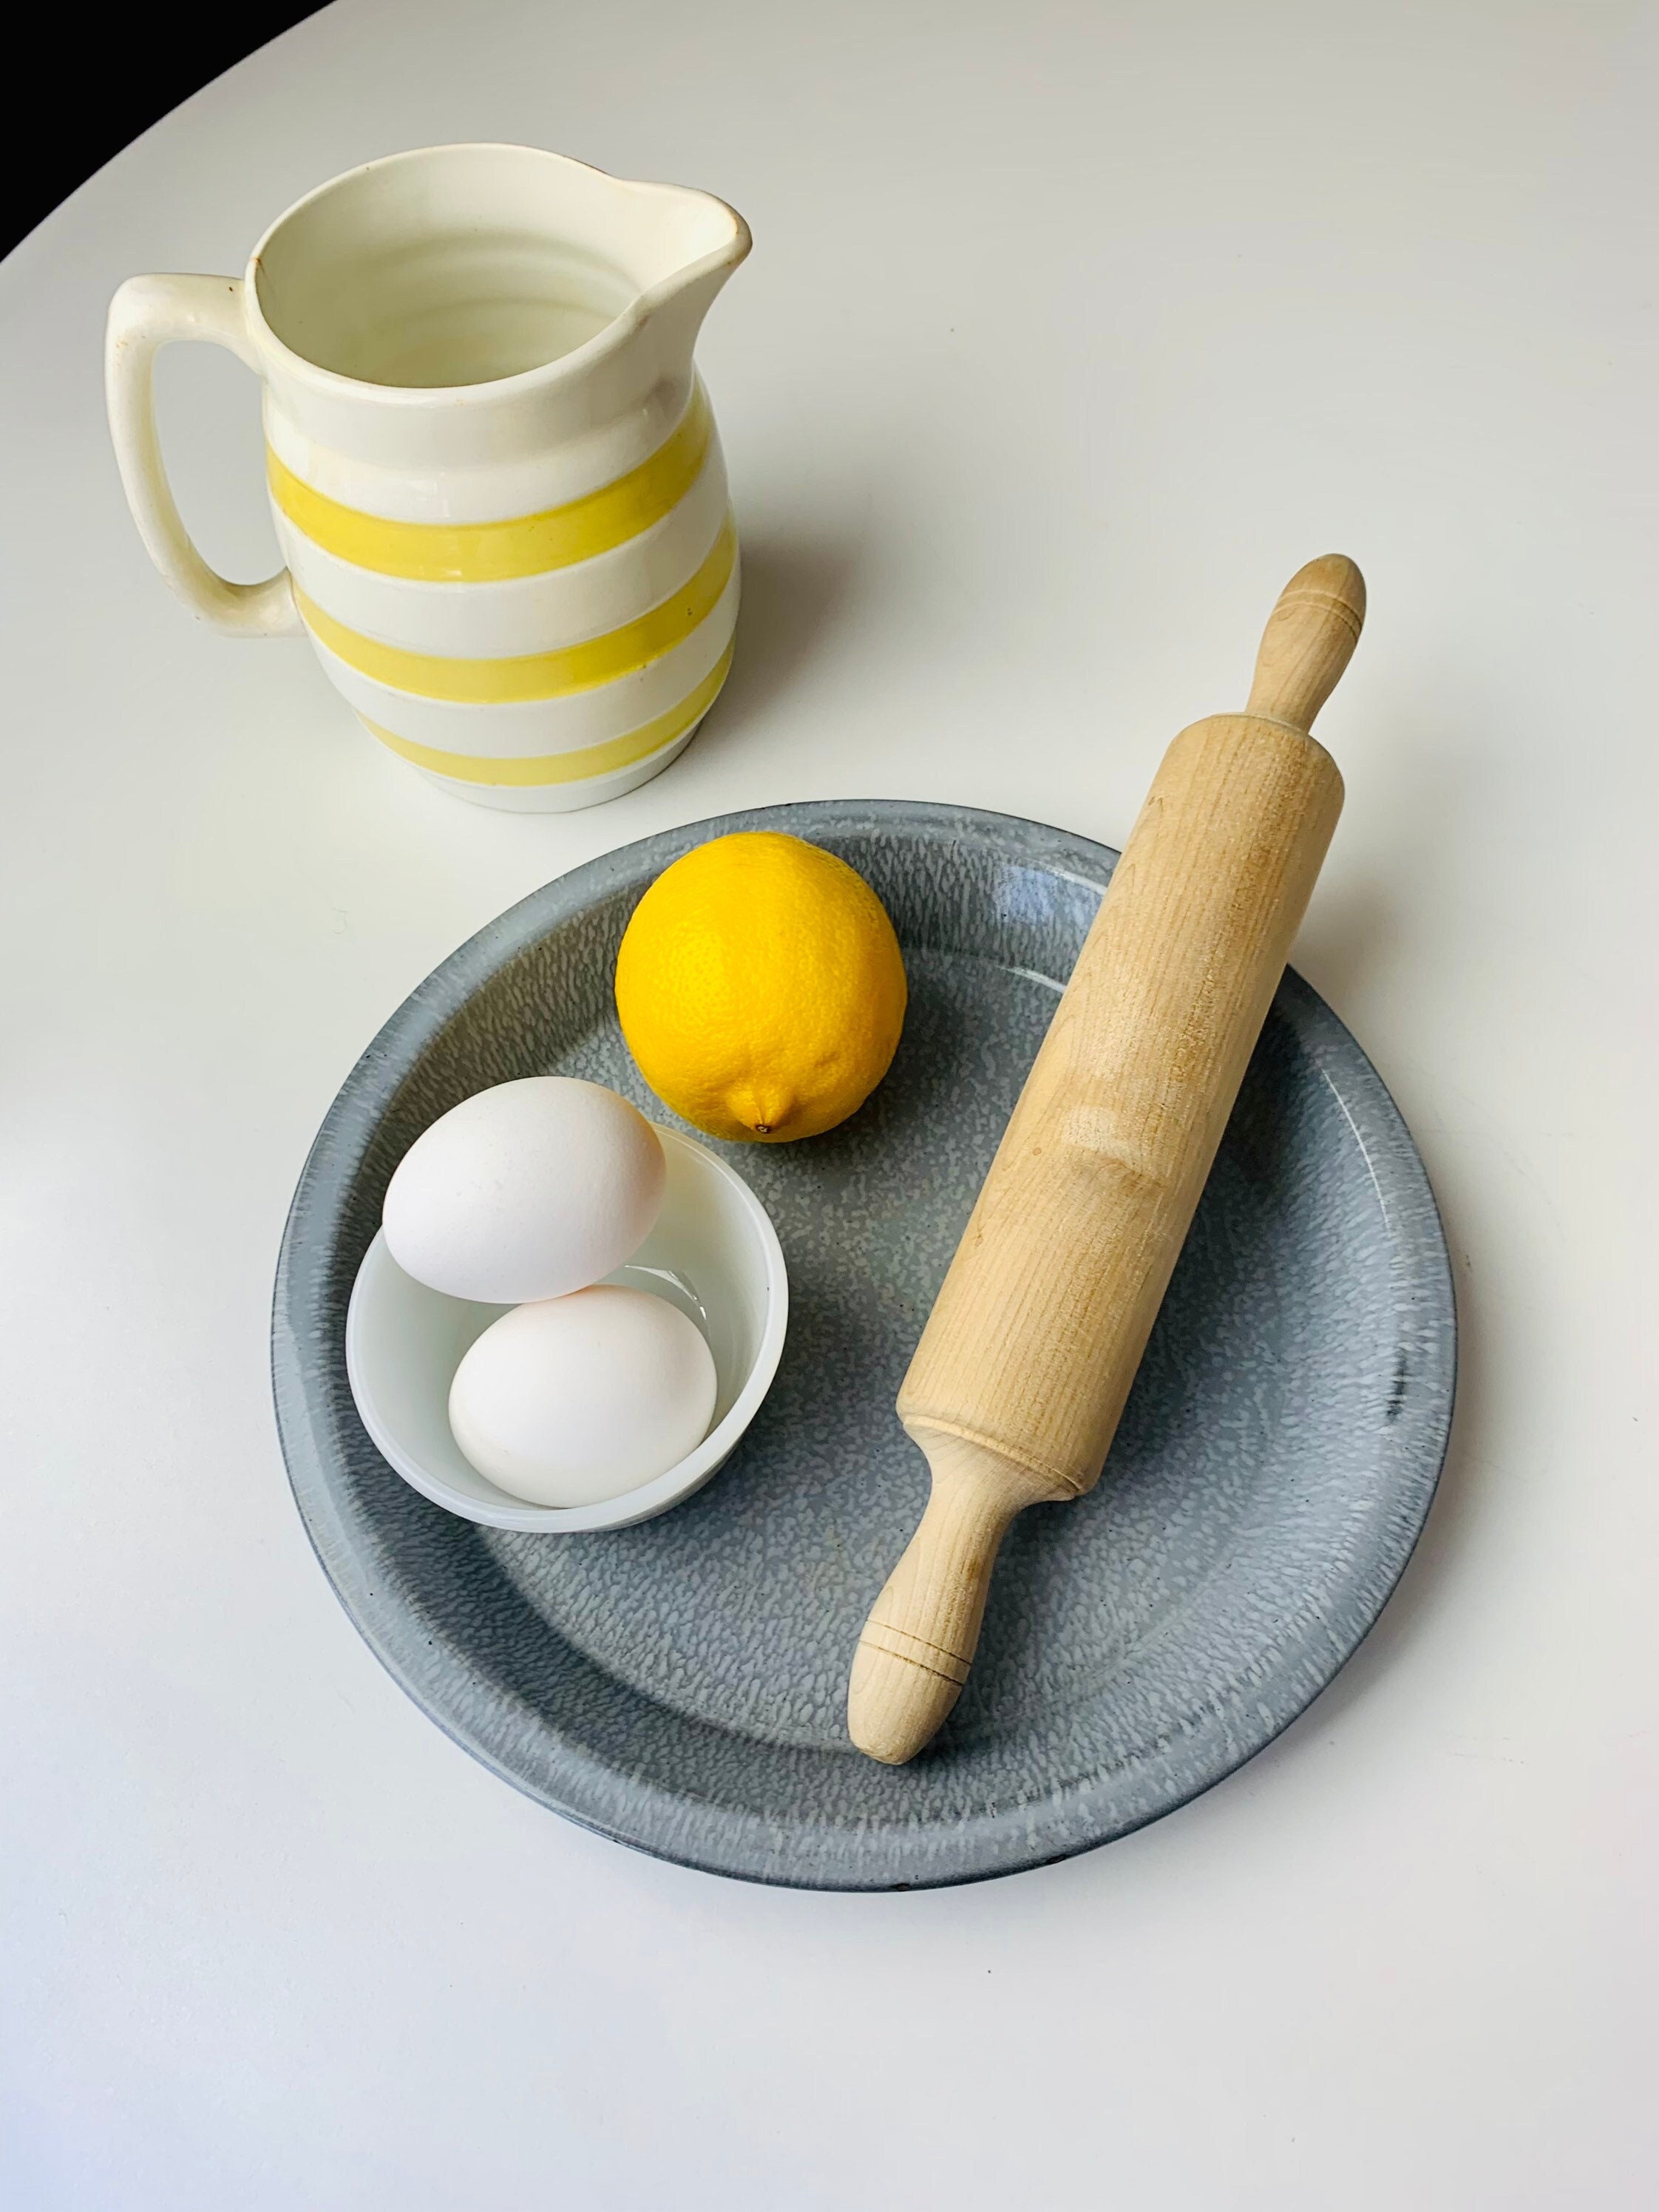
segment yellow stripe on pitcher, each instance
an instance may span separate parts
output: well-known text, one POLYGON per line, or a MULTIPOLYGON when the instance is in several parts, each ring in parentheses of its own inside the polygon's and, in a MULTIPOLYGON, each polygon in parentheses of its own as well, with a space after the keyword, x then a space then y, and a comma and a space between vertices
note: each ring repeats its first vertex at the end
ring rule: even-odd
POLYGON ((553 755, 528 757, 483 757, 424 746, 398 736, 365 716, 359 716, 371 733, 403 758, 424 769, 454 780, 493 786, 544 786, 575 781, 611 773, 637 763, 679 739, 706 713, 723 684, 731 664, 733 648, 729 642, 714 669, 678 706, 614 740, 553 755))
POLYGON ((416 581, 479 582, 503 581, 575 564, 612 549, 663 520, 691 486, 703 465, 712 433, 712 412, 699 381, 678 424, 665 442, 635 469, 585 496, 550 510, 499 521, 452 525, 403 521, 370 514, 333 500, 301 481, 268 448, 268 479, 275 503, 295 527, 331 555, 371 571, 416 581))
POLYGON ((317 639, 347 665, 377 684, 419 696, 458 704, 501 704, 543 700, 597 688, 635 672, 667 653, 690 635, 716 606, 731 577, 736 556, 736 529, 729 511, 714 546, 696 574, 676 593, 635 620, 598 637, 554 651, 497 659, 470 659, 420 653, 382 643, 344 627, 296 589, 295 596, 304 620, 317 639))

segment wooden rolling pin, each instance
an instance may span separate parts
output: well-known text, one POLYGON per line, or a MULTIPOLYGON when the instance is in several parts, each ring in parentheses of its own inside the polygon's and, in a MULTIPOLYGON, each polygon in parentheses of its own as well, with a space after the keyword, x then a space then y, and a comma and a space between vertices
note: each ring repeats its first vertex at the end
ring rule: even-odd
POLYGON ((1032 1503, 1073 1499, 1097 1480, 1341 807, 1342 781, 1332 758, 1306 733, 1349 659, 1364 618, 1364 582, 1352 562, 1333 555, 1309 563, 1290 581, 1268 620, 1245 714, 1212 718, 1182 731, 1166 753, 1014 1111, 900 1391, 897 1412, 932 1468, 932 1496, 915 1536, 872 1610, 852 1666, 848 1722, 854 1743, 879 1761, 903 1763, 927 1744, 956 1702, 975 1653, 996 1553, 1014 1514, 1032 1503))

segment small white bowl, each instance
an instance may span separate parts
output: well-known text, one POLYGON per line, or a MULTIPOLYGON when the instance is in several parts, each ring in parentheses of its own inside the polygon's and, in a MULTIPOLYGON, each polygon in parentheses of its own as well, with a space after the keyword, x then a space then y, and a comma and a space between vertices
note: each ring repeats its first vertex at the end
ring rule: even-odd
POLYGON ((714 1153, 676 1131, 659 1127, 669 1171, 658 1223, 633 1259, 605 1279, 663 1295, 688 1313, 705 1334, 714 1359, 719 1384, 713 1426, 695 1450, 653 1481, 599 1504, 561 1510, 516 1500, 471 1467, 453 1439, 447 1411, 451 1382, 465 1352, 507 1307, 465 1302, 428 1289, 400 1269, 378 1232, 357 1274, 346 1320, 346 1354, 349 1379, 365 1430, 388 1463, 416 1490, 445 1509, 474 1522, 508 1529, 563 1534, 627 1527, 661 1514, 702 1487, 728 1457, 766 1396, 781 1356, 787 1317, 787 1281, 782 1251, 768 1213, 741 1177, 714 1153))

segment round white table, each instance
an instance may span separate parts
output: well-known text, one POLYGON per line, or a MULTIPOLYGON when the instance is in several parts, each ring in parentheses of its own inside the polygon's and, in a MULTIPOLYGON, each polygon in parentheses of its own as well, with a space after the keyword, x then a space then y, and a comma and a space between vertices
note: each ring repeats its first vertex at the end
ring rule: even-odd
MULTIPOLYGON (((4 1112, 3 1977, 0 2198, 17 2212, 863 2212, 866 2206, 1239 2212, 1632 2212, 1653 2202, 1655 1623, 1653 738, 1655 13, 1626 7, 1146 4, 622 0, 341 0, 195 98, 90 182, 3 265, 4 1112), (1185 720, 1241 704, 1261 621, 1292 569, 1339 548, 1367 570, 1371 625, 1320 728, 1347 775, 1350 803, 1296 959, 1371 1052, 1419 1138, 1445 1211, 1462 1309, 1462 1395, 1443 1491, 1400 1594, 1340 1680, 1267 1753, 1181 1814, 1083 1859, 968 1890, 854 1897, 753 1889, 649 1861, 561 1823, 471 1762, 381 1673, 313 1560, 283 1476, 266 1383, 267 1297, 285 1206, 312 1133, 359 1049, 406 991, 491 915, 580 860, 666 825, 775 799, 883 793, 999 807, 1120 842, 1164 743, 1185 720), (312 183, 384 150, 465 137, 520 139, 719 191, 750 217, 757 242, 704 335, 746 549, 745 609, 731 686, 697 743, 662 779, 592 813, 530 818, 461 806, 375 749, 299 642, 233 643, 195 628, 153 575, 125 514, 101 419, 100 324, 117 281, 144 269, 237 271, 265 221, 312 183)), ((251 377, 195 348, 164 361, 163 427, 186 514, 233 574, 272 566, 251 377)))

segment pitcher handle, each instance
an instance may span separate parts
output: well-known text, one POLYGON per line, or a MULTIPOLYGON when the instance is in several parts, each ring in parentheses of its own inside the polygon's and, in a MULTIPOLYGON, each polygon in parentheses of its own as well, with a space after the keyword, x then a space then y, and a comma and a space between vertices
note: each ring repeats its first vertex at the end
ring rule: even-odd
POLYGON ((108 419, 123 485, 138 533, 163 580, 195 614, 223 633, 243 636, 272 636, 298 633, 301 628, 287 568, 258 584, 240 584, 222 577, 204 561, 186 532, 167 482, 156 430, 153 401, 153 362, 161 346, 179 340, 203 340, 222 345, 258 373, 259 366, 246 329, 241 279, 202 275, 148 275, 128 279, 118 290, 110 307, 106 351, 106 385, 108 419))

